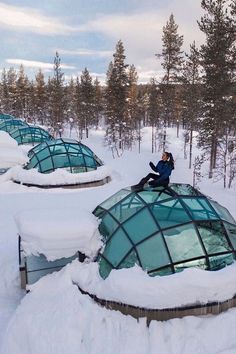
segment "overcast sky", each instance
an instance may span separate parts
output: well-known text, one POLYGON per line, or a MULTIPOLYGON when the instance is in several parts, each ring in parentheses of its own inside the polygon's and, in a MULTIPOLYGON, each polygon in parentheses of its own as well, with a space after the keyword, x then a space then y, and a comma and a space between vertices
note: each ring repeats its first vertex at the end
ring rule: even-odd
POLYGON ((161 69, 160 63, 154 55, 161 52, 162 44, 161 40, 163 28, 172 12, 179 27, 179 34, 184 35, 184 50, 188 52, 189 44, 195 40, 198 46, 204 41, 204 37, 198 28, 197 21, 202 16, 201 0, 42 0, 38 1, 26 0, 8 0, 0 3, 0 24, 1 36, 0 69, 13 67, 17 70, 22 63, 27 74, 32 79, 40 67, 47 76, 53 76, 53 62, 56 50, 61 58, 62 68, 66 77, 76 76, 80 75, 82 70, 87 67, 90 73, 101 81, 104 81, 106 70, 114 52, 117 41, 121 39, 125 46, 126 64, 134 64, 137 69, 140 82, 146 82, 152 77, 157 77, 161 69))

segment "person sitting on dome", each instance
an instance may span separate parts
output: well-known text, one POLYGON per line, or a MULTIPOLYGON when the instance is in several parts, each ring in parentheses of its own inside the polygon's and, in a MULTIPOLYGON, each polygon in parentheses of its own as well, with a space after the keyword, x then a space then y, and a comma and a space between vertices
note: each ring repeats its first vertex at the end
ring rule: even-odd
POLYGON ((162 159, 158 162, 156 166, 151 161, 149 164, 152 169, 152 170, 157 173, 150 173, 146 176, 140 180, 140 181, 137 185, 133 186, 133 189, 142 189, 145 183, 147 183, 151 178, 151 180, 148 185, 155 187, 164 186, 164 187, 168 185, 169 183, 169 178, 174 168, 174 160, 171 152, 163 152, 162 159))

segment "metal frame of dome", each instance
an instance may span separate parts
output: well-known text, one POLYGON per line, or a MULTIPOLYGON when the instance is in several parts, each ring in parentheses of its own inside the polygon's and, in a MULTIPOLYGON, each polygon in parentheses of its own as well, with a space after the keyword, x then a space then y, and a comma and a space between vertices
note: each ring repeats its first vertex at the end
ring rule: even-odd
POLYGON ((16 128, 20 126, 27 126, 29 125, 25 122, 19 119, 6 119, 4 120, 0 120, 0 130, 4 131, 9 132, 16 128))
POLYGON ((98 257, 100 265, 100 274, 104 279, 112 269, 117 269, 133 266, 136 262, 151 275, 166 275, 181 271, 185 268, 195 266, 208 270, 217 270, 233 262, 236 257, 236 222, 226 208, 202 194, 191 186, 184 184, 171 184, 167 187, 161 187, 155 188, 147 187, 137 193, 129 188, 123 189, 99 205, 93 212, 96 216, 102 219, 99 228, 105 242, 105 247, 98 257))
POLYGON ((47 141, 37 145, 28 152, 28 156, 30 160, 25 167, 26 169, 37 168, 39 172, 44 173, 49 173, 53 171, 58 168, 64 168, 68 170, 72 173, 88 172, 89 171, 96 170, 99 166, 103 165, 102 161, 92 152, 92 150, 83 144, 73 139, 63 138, 47 141))
POLYGON ((11 137, 15 139, 19 145, 24 144, 38 144, 47 140, 52 140, 53 138, 47 131, 40 127, 36 126, 19 126, 19 127, 15 129, 8 133, 12 136, 11 137))

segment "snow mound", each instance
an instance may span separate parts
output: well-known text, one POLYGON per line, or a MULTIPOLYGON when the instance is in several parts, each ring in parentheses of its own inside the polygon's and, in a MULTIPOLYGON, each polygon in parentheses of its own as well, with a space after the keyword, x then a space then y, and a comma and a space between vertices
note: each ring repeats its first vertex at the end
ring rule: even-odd
POLYGON ((107 177, 111 176, 111 169, 107 166, 101 166, 97 168, 97 170, 87 172, 79 173, 71 173, 64 169, 58 169, 50 173, 46 174, 41 173, 36 169, 27 170, 19 166, 15 166, 17 167, 12 168, 8 173, 9 178, 21 183, 45 186, 67 185, 74 184, 79 184, 93 182, 102 180, 107 177))
POLYGON ((179 307, 198 303, 205 304, 209 302, 221 302, 232 298, 236 293, 236 261, 235 263, 221 270, 212 272, 194 268, 185 269, 184 271, 167 276, 160 276, 150 277, 147 273, 137 266, 131 268, 116 270, 112 270, 109 276, 104 280, 99 276, 98 263, 80 264, 74 270, 73 279, 83 290, 95 295, 99 298, 149 309, 159 309, 179 307))
POLYGON ((28 159, 22 150, 14 139, 10 137, 10 135, 4 131, 0 131, 0 168, 10 168, 16 165, 21 164, 19 165, 25 164, 28 160, 28 159))
POLYGON ((94 215, 86 210, 75 208, 77 209, 56 209, 52 210, 48 209, 41 209, 30 211, 25 211, 15 215, 15 219, 21 239, 21 244, 26 255, 35 254, 33 255, 44 254, 49 261, 65 257, 70 257, 79 251, 85 254, 89 257, 95 256, 97 252, 102 245, 98 229, 99 221, 94 215))

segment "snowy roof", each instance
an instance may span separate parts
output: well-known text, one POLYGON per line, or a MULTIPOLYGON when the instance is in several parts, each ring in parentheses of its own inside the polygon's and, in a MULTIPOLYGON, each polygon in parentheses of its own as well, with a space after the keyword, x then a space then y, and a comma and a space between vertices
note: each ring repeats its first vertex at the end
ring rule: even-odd
POLYGON ((31 211, 25 211, 20 213, 15 216, 16 223, 18 228, 18 232, 21 237, 21 242, 25 255, 34 254, 44 254, 48 260, 53 260, 74 255, 78 250, 90 257, 94 256, 102 245, 98 229, 98 219, 91 213, 86 210, 77 208, 75 209, 70 209, 57 209, 51 210, 43 209, 39 209, 31 211))
POLYGON ((31 149, 28 154, 29 158, 29 163, 24 167, 27 169, 37 168, 39 172, 44 173, 49 173, 59 168, 64 168, 73 173, 78 173, 91 171, 96 170, 99 166, 103 165, 102 161, 94 154, 90 148, 74 139, 62 138, 58 139, 45 141, 31 149))
POLYGON ((14 138, 18 143, 19 144, 38 144, 46 140, 50 140, 54 138, 45 130, 40 127, 36 126, 20 126, 9 132, 9 133, 13 139, 14 138))
POLYGON ((10 136, 7 132, 3 131, 0 131, 0 168, 6 168, 6 169, 14 166, 19 164, 24 165, 28 160, 27 156, 26 156, 18 145, 16 141, 12 138, 10 136))
POLYGON ((233 262, 236 254, 236 223, 228 210, 216 202, 202 194, 191 186, 186 184, 171 184, 167 187, 159 187, 155 188, 147 187, 138 192, 128 188, 124 188, 99 205, 93 213, 102 220, 99 228, 105 243, 105 247, 99 258, 100 273, 105 279, 112 269, 128 268, 137 264, 145 270, 152 276, 159 275, 166 275, 177 272, 190 267, 197 267, 209 270, 219 269, 233 262))
POLYGON ((86 183, 100 181, 111 175, 111 169, 107 166, 103 165, 92 171, 79 173, 70 173, 69 171, 62 169, 58 169, 50 173, 45 174, 41 173, 36 169, 27 170, 19 166, 14 167, 7 172, 8 178, 20 183, 25 184, 40 186, 54 186, 73 185, 86 183))

